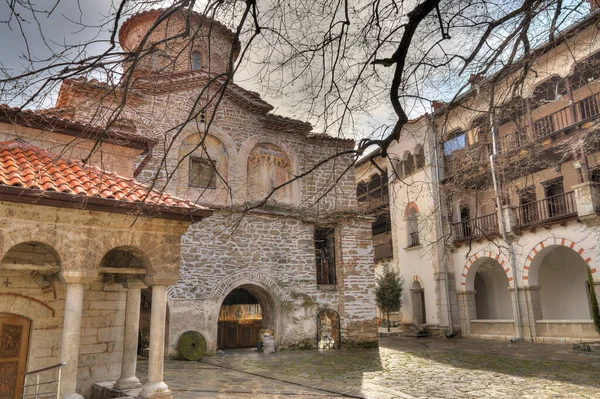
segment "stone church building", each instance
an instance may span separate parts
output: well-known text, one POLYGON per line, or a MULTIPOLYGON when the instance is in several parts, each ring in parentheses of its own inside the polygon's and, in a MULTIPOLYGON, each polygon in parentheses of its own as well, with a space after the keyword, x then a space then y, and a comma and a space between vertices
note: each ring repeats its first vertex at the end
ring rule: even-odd
MULTIPOLYGON (((162 379, 162 357, 181 358, 178 341, 183 333, 191 330, 205 337, 208 355, 220 348, 256 346, 260 330, 271 330, 278 348, 334 347, 346 343, 370 345, 377 341, 371 219, 358 216, 351 156, 333 156, 353 148, 355 142, 313 132, 310 124, 272 114, 272 106, 227 78, 228 60, 237 58, 240 46, 230 29, 195 12, 190 17, 195 39, 162 40, 184 31, 186 15, 173 14, 148 33, 164 10, 151 10, 133 16, 120 26, 119 43, 126 52, 141 48, 140 57, 123 62, 124 77, 119 86, 82 78, 63 81, 55 108, 39 111, 21 111, 3 107, 0 152, 1 157, 0 202, 4 230, 0 268, 0 320, 5 325, 26 324, 32 331, 20 354, 19 373, 64 361, 62 396, 91 395, 93 383, 118 380, 114 388, 136 388, 140 385, 135 373, 135 352, 149 348, 148 382, 142 389, 141 396, 170 395, 162 379), (5 191, 26 191, 28 177, 19 164, 47 167, 45 162, 35 164, 37 159, 64 160, 70 169, 64 176, 54 174, 54 186, 31 186, 42 191, 47 202, 9 198, 5 191), (84 192, 72 185, 88 170, 85 162, 99 174, 93 182, 111 178, 108 191, 83 182, 84 192), (23 182, 13 180, 12 167, 16 164, 23 182), (122 195, 131 186, 144 191, 122 195), (73 210, 64 210, 61 201, 66 201, 73 210)), ((13 381, 13 393, 18 392, 22 377, 13 381)), ((61 174, 68 170, 61 164, 55 167, 61 174)))

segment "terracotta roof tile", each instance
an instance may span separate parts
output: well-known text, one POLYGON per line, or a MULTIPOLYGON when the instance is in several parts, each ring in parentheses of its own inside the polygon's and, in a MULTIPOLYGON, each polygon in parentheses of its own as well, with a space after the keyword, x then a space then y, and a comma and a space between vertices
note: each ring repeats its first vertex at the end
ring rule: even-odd
POLYGON ((113 200, 126 203, 139 203, 160 208, 164 211, 169 210, 163 208, 179 208, 177 213, 187 210, 191 212, 208 209, 193 203, 187 200, 183 200, 157 190, 150 190, 141 183, 133 179, 124 177, 112 172, 103 171, 99 168, 85 165, 80 162, 63 158, 42 148, 31 145, 19 140, 0 142, 0 186, 9 186, 29 189, 68 194, 75 196, 113 200))

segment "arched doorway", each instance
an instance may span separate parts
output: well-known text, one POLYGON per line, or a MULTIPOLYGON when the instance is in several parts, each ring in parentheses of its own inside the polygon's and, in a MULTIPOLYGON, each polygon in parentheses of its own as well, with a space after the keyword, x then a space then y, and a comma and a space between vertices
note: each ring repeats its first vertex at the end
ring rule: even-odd
MULTIPOLYGON (((552 247, 540 254, 540 260, 535 259, 537 264, 537 283, 540 288, 540 298, 543 320, 591 320, 590 302, 588 297, 587 278, 587 265, 578 253, 567 247, 557 246, 552 247)), ((530 278, 534 277, 530 271, 530 278)))
POLYGON ((27 358, 30 328, 30 320, 22 316, 9 313, 0 313, 0 378, 0 398, 15 399, 21 398, 23 388, 24 376, 27 358))
POLYGON ((230 291, 224 299, 220 308, 218 320, 217 347, 221 349, 251 347, 256 347, 260 337, 261 330, 269 330, 276 337, 276 327, 275 306, 272 298, 264 288, 251 284, 244 284, 230 291))
POLYGON ((509 287, 509 281, 505 271, 498 261, 489 258, 481 261, 477 266, 474 280, 475 300, 477 319, 482 320, 507 320, 513 318, 512 303, 509 287))
POLYGON ((418 280, 414 280, 410 288, 412 307, 413 320, 413 324, 418 325, 426 323, 426 316, 425 303, 424 290, 418 280))

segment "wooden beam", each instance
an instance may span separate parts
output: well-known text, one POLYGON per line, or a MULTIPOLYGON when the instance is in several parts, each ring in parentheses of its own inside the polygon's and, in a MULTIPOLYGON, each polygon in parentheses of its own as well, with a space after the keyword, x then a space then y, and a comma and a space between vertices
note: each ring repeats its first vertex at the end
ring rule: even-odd
POLYGON ((124 274, 130 274, 143 275, 148 274, 147 270, 143 268, 127 268, 107 267, 101 267, 97 269, 101 273, 124 274))
POLYGON ((8 270, 27 271, 37 271, 52 272, 56 272, 60 271, 60 267, 58 266, 38 265, 34 264, 18 263, 11 264, 7 263, 0 263, 0 269, 8 270))

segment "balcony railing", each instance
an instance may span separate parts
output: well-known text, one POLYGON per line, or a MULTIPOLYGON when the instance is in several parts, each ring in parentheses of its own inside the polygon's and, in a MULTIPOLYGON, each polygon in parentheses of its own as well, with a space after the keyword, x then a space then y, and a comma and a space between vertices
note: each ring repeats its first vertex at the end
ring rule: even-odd
POLYGON ((62 368, 67 362, 62 362, 55 365, 32 371, 25 373, 23 389, 22 399, 42 399, 59 398, 60 392, 61 374, 62 368), (31 380, 35 377, 35 381, 31 380))
POLYGON ((409 234, 409 247, 413 247, 421 245, 420 244, 420 242, 418 232, 413 232, 409 234))
POLYGON ((374 245, 374 260, 376 261, 389 258, 393 258, 393 251, 392 242, 391 240, 386 242, 374 245))
POLYGON ((533 202, 521 205, 518 209, 517 217, 519 227, 529 226, 563 218, 571 217, 577 215, 577 208, 573 191, 549 197, 533 202))
POLYGON ((488 237, 498 233, 498 218, 495 212, 490 214, 475 218, 468 219, 463 221, 452 224, 454 237, 456 241, 462 241, 471 239, 475 239, 483 237, 488 237))
POLYGON ((491 144, 487 143, 477 143, 468 148, 458 150, 445 158, 446 172, 450 176, 462 169, 469 168, 476 164, 480 164, 489 162, 489 157, 492 151, 491 144))
POLYGON ((530 142, 546 138, 572 127, 576 125, 597 117, 600 115, 600 93, 597 93, 576 102, 571 106, 564 107, 546 116, 535 120, 530 124, 513 133, 503 136, 499 138, 499 150, 503 152, 517 149, 525 145, 530 142))

